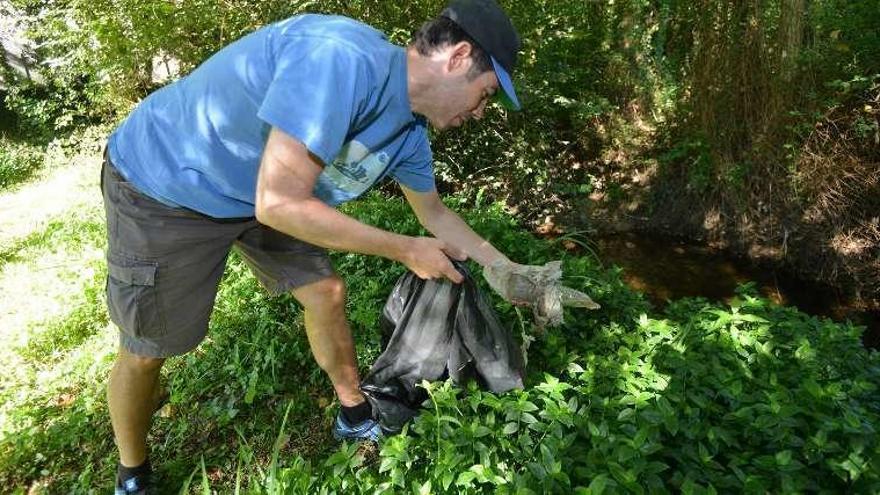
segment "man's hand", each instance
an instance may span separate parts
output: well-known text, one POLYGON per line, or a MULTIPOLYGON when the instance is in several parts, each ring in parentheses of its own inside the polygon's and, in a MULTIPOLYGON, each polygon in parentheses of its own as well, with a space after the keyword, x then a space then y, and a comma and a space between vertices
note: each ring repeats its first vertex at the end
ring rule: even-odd
POLYGON ((398 260, 404 264, 421 279, 445 278, 455 283, 463 282, 463 277, 451 263, 449 257, 463 262, 467 257, 464 252, 438 239, 427 237, 412 238, 404 252, 400 253, 398 260))
POLYGON ((319 158, 311 154, 305 145, 277 128, 272 128, 264 151, 257 183, 255 213, 260 222, 286 234, 327 249, 382 256, 402 262, 421 277, 444 277, 461 282, 461 276, 451 265, 446 255, 460 258, 461 252, 436 239, 419 239, 382 230, 362 223, 329 206, 314 196, 315 185, 324 167, 319 158))
POLYGON ((560 261, 550 262, 543 266, 518 264, 502 258, 485 267, 483 273, 486 280, 493 289, 507 301, 517 305, 527 305, 532 307, 536 322, 540 328, 546 325, 559 325, 562 321, 562 306, 572 306, 598 310, 599 306, 589 296, 573 289, 561 285, 562 270, 560 261))

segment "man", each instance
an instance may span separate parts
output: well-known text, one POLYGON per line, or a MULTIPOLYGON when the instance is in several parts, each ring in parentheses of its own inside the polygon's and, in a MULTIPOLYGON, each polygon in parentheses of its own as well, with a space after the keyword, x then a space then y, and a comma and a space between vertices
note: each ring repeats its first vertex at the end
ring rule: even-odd
POLYGON ((257 31, 222 49, 189 75, 147 97, 110 137, 102 179, 109 240, 107 301, 112 320, 120 329, 120 349, 107 387, 111 419, 120 456, 116 493, 144 493, 150 476, 146 438, 159 393, 158 375, 165 358, 192 350, 204 339, 217 288, 230 249, 235 245, 263 285, 273 294, 288 291, 303 305, 307 335, 317 363, 328 374, 342 407, 333 429, 336 438, 377 440, 381 431, 361 393, 352 339, 345 314, 345 286, 330 265, 325 249, 376 255, 399 261, 422 278, 463 279, 447 258, 471 258, 484 266, 513 266, 504 256, 443 205, 434 186, 427 124, 440 131, 482 117, 486 104, 500 91, 510 108, 520 108, 510 77, 520 44, 515 28, 494 0, 454 0, 438 17, 422 26, 407 49, 390 44, 380 32, 347 18, 311 15, 293 17, 257 31), (407 237, 365 225, 333 208, 356 197, 385 176, 396 179, 421 223, 435 238, 407 237))

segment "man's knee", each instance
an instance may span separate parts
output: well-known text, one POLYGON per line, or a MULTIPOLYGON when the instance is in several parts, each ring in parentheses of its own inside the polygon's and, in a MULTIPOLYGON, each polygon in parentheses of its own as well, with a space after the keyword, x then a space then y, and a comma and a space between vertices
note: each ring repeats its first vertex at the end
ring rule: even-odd
POLYGON ((120 348, 117 358, 117 365, 131 372, 135 372, 141 374, 158 373, 166 358, 156 358, 136 355, 129 352, 123 348, 120 348))
POLYGON ((344 308, 346 296, 346 289, 344 281, 339 276, 332 276, 313 283, 296 289, 292 292, 296 298, 307 310, 318 311, 336 310, 344 308))

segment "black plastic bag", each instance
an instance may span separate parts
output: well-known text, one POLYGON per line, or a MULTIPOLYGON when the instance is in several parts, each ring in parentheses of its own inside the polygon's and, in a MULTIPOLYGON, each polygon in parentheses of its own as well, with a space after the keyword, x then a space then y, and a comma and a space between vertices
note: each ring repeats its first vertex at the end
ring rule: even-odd
POLYGON ((494 311, 482 294, 463 263, 452 262, 465 279, 460 285, 444 280, 422 280, 410 271, 399 279, 387 301, 383 313, 383 329, 389 338, 383 354, 378 358, 361 384, 361 389, 371 404, 375 416, 387 432, 396 433, 417 414, 420 406, 427 398, 427 391, 417 386, 422 380, 435 381, 450 377, 459 385, 472 379, 488 390, 499 393, 523 387, 524 368, 521 352, 507 330, 501 326, 494 311))

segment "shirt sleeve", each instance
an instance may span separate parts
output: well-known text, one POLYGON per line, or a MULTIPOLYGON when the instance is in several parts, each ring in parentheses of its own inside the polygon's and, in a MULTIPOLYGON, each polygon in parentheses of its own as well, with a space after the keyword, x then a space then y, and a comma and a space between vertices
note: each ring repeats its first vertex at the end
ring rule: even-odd
POLYGON ((432 152, 424 123, 417 123, 410 136, 413 141, 413 150, 410 156, 400 162, 390 173, 391 177, 400 184, 417 192, 428 192, 434 190, 435 186, 432 152))
POLYGON ((368 75, 359 53, 354 49, 341 43, 323 39, 318 40, 296 39, 288 43, 277 57, 273 78, 257 113, 259 118, 300 141, 326 164, 331 163, 341 149, 350 131, 354 126, 369 85, 368 75))

